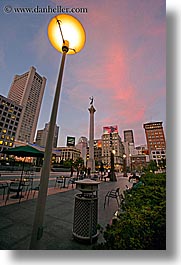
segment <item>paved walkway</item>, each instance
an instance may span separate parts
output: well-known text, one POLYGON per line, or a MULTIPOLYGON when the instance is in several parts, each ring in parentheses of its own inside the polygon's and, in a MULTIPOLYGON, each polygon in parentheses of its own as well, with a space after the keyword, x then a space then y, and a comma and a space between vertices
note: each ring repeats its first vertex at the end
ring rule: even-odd
MULTIPOLYGON (((92 249, 92 245, 78 242, 72 238, 73 217, 74 211, 74 195, 80 192, 76 189, 72 189, 70 184, 69 189, 65 188, 60 189, 56 188, 49 188, 49 193, 47 198, 44 222, 44 232, 41 240, 40 249, 53 250, 88 250, 92 249)), ((1 203, 0 212, 0 249, 17 250, 23 249, 28 249, 29 247, 36 204, 36 198, 32 199, 31 196, 29 200, 25 200, 20 203, 15 203, 4 206, 1 203)), ((118 182, 103 182, 99 185, 98 224, 104 227, 109 223, 114 213, 117 209, 117 202, 113 199, 110 200, 110 204, 104 208, 104 199, 107 192, 113 188, 119 187, 122 192, 126 185, 130 185, 127 179, 118 176, 118 182)), ((102 242, 103 238, 100 234, 98 238, 98 242, 102 242)))

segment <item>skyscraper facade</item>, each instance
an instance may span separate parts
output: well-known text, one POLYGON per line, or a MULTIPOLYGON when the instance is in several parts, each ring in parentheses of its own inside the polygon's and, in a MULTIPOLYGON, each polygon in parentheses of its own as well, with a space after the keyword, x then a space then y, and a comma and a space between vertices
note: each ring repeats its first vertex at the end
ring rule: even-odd
POLYGON ((134 145, 134 141, 133 130, 126 130, 122 133, 124 133, 124 142, 133 143, 134 145))
POLYGON ((86 166, 87 160, 87 153, 88 141, 86 137, 82 136, 81 136, 78 141, 77 146, 76 144, 76 148, 80 150, 81 154, 82 159, 83 157, 84 162, 84 166, 86 166))
MULTIPOLYGON (((37 145, 44 147, 46 146, 46 144, 49 128, 49 123, 46 123, 45 126, 45 128, 41 130, 37 130, 36 141, 35 141, 37 145)), ((59 128, 56 124, 55 127, 54 132, 53 147, 54 148, 56 148, 57 147, 58 139, 59 128)))
POLYGON ((97 163, 99 164, 97 165, 101 165, 102 159, 102 140, 100 139, 95 139, 94 142, 94 158, 96 162, 97 163))
POLYGON ((102 144, 102 161, 105 166, 106 164, 106 167, 110 167, 111 165, 111 152, 114 152, 114 162, 115 166, 119 167, 119 169, 121 168, 123 164, 123 160, 124 148, 120 135, 118 133, 118 129, 117 125, 113 126, 109 126, 103 127, 102 144))
POLYGON ((22 106, 19 105, 5 97, 1 95, 0 96, 0 152, 7 148, 12 147, 15 140, 15 137, 22 110, 22 106))
POLYGON ((147 146, 150 159, 155 161, 160 168, 161 166, 161 165, 166 163, 166 144, 165 137, 163 129, 162 122, 151 122, 143 125, 143 126, 145 130, 146 138, 147 142, 147 146))
POLYGON ((126 165, 129 166, 130 166, 131 162, 131 155, 135 154, 134 153, 135 148, 134 143, 134 139, 133 130, 125 130, 123 131, 124 137, 124 143, 123 141, 124 147, 126 158, 125 157, 126 161, 126 165))
POLYGON ((46 83, 46 78, 39 75, 34 67, 30 67, 29 71, 21 75, 15 75, 15 76, 9 91, 8 98, 17 104, 21 105, 23 107, 16 134, 16 140, 20 141, 33 143, 35 135, 39 114, 43 96, 46 83))
POLYGON ((162 122, 152 122, 144 124, 143 125, 143 126, 145 130, 147 145, 149 153, 150 155, 152 151, 159 150, 166 150, 166 143, 163 129, 162 122))

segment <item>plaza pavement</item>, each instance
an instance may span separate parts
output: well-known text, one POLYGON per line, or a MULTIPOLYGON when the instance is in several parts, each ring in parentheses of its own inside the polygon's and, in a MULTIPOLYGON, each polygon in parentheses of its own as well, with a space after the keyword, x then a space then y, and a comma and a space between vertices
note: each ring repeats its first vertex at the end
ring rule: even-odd
MULTIPOLYGON (((44 219, 44 230, 40 245, 40 250, 91 250, 93 245, 77 242, 72 236, 74 205, 74 195, 81 192, 76 189, 72 189, 71 184, 68 189, 55 187, 54 189, 55 177, 51 177, 52 185, 49 186, 44 219)), ((33 200, 32 194, 27 201, 25 197, 20 204, 16 200, 10 199, 6 207, 1 195, 0 203, 0 250, 27 250, 29 247, 37 199, 37 194, 33 200)), ((120 187, 121 192, 125 189, 126 185, 130 186, 131 185, 126 178, 122 178, 119 174, 116 182, 102 181, 99 186, 98 198, 98 222, 104 229, 110 221, 118 207, 115 199, 110 199, 110 203, 104 209, 104 199, 107 192, 114 188, 120 187)), ((104 241, 103 236, 100 234, 97 241, 99 243, 104 241)))

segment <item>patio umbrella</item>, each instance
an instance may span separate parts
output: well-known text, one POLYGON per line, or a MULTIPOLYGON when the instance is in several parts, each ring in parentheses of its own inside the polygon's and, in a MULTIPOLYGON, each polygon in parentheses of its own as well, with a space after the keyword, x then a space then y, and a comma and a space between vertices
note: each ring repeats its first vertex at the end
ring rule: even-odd
POLYGON ((2 152, 3 153, 10 155, 14 155, 20 157, 43 157, 44 155, 45 154, 41 151, 40 151, 33 147, 28 145, 24 146, 20 146, 12 148, 7 149, 2 152))
MULTIPOLYGON (((31 147, 33 146, 26 145, 24 146, 20 146, 12 148, 10 148, 6 150, 5 149, 2 153, 9 155, 12 155, 20 157, 43 157, 44 155, 45 154, 41 151, 37 150, 38 149, 31 147)), ((24 159, 23 164, 20 180, 20 186, 22 182, 24 168, 24 164, 25 160, 24 159)))

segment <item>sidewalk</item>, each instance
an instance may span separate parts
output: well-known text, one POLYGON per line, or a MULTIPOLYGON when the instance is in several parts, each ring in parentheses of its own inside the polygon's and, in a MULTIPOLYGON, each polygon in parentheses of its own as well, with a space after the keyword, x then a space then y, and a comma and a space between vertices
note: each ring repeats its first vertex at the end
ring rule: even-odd
MULTIPOLYGON (((92 245, 80 243, 76 241, 72 238, 73 217, 74 211, 74 195, 80 191, 71 189, 63 188, 65 189, 55 189, 52 195, 53 188, 50 188, 47 198, 44 222, 44 232, 41 241, 40 249, 45 250, 88 250, 92 249, 92 245)), ((0 249, 14 250, 27 249, 28 250, 32 231, 32 227, 37 199, 23 200, 20 204, 16 203, 0 207, 0 249)), ((99 195, 98 212, 98 224, 104 227, 109 223, 114 213, 117 209, 117 203, 115 199, 110 200, 110 204, 104 208, 104 199, 107 192, 113 188, 120 187, 120 191, 124 190, 126 185, 131 185, 126 178, 118 177, 116 182, 100 182, 99 189, 98 197, 99 195)), ((103 239, 101 234, 98 238, 98 243, 103 239)))

